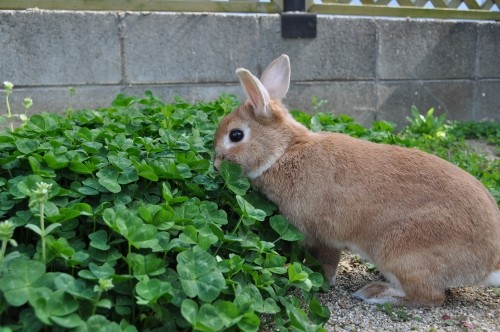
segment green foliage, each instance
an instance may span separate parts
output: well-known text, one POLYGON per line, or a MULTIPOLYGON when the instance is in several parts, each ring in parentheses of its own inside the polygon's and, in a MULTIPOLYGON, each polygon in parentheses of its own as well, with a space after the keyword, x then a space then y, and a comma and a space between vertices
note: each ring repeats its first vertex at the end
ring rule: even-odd
MULTIPOLYGON (((256 331, 263 329, 321 331, 330 314, 314 295, 326 285, 314 260, 307 258, 308 265, 303 265, 305 254, 300 244, 304 236, 276 211, 277 207, 251 188, 239 165, 223 162, 218 173, 213 170, 213 136, 220 119, 238 105, 234 97, 224 96, 213 102, 193 105, 180 100, 167 104, 147 92, 144 98, 119 95, 108 109, 71 111, 64 116, 48 113, 31 116, 24 126, 0 134, 0 219, 9 221, 2 236, 2 259, 0 263, 0 320, 2 327, 15 331, 28 331, 74 329, 78 331, 198 330, 203 331, 233 330, 256 331)), ((424 118, 414 112, 414 121, 400 133, 395 133, 395 125, 384 121, 374 122, 371 128, 365 128, 349 117, 316 112, 323 103, 316 102, 314 115, 293 111, 295 118, 315 131, 325 130, 341 132, 371 141, 417 147, 450 160, 480 178, 500 201, 498 161, 468 152, 456 124, 448 124, 428 113, 424 118)))
POLYGON ((309 128, 313 131, 317 132, 322 131, 328 131, 348 134, 348 135, 376 142, 392 144, 398 142, 398 138, 394 133, 396 125, 390 122, 384 121, 376 121, 373 123, 371 128, 367 128, 355 122, 354 119, 346 115, 335 115, 331 113, 325 113, 319 112, 312 115, 295 110, 291 111, 291 113, 295 119, 309 128))
POLYGON ((490 121, 486 121, 476 122, 466 121, 468 122, 457 122, 453 123, 451 130, 454 136, 461 138, 470 139, 480 139, 492 144, 499 146, 500 144, 500 127, 499 123, 490 121))
POLYGON ((284 328, 321 330, 329 315, 328 309, 320 304, 314 294, 323 284, 323 276, 302 264, 301 234, 281 216, 275 214, 276 206, 251 189, 239 166, 224 162, 219 173, 213 171, 213 134, 221 118, 236 107, 235 97, 223 96, 212 103, 192 105, 179 100, 167 105, 148 92, 144 98, 118 96, 109 109, 70 111, 64 116, 46 113, 32 116, 24 126, 0 134, 0 218, 7 220, 0 266, 0 319, 2 327, 13 330, 74 329, 78 331, 101 330, 133 331, 142 330, 195 330, 206 331, 233 330, 256 331, 270 324, 284 328), (299 293, 312 305, 305 310, 306 303, 296 300, 299 293), (263 314, 276 319, 262 322, 263 314))
POLYGON ((434 108, 429 109, 426 114, 427 115, 422 115, 415 106, 411 106, 411 111, 412 117, 407 117, 407 119, 410 123, 406 129, 407 133, 418 135, 426 135, 432 137, 441 137, 445 136, 445 126, 446 114, 444 113, 437 117, 434 116, 434 108))
MULTIPOLYGON (((410 119, 411 124, 399 134, 400 140, 396 143, 410 147, 416 147, 427 152, 433 153, 465 170, 480 180, 490 191, 499 205, 500 203, 500 158, 479 153, 470 148, 465 140, 472 138, 480 139, 487 143, 496 144, 499 142, 500 134, 500 123, 496 122, 446 122, 444 114, 436 118, 433 115, 432 109, 428 111, 425 117, 414 108, 412 108, 414 119, 410 119), (419 133, 411 128, 413 124, 419 122, 423 118, 425 118, 425 123, 431 124, 423 127, 432 129, 419 133)), ((497 156, 499 150, 497 146, 497 156)))

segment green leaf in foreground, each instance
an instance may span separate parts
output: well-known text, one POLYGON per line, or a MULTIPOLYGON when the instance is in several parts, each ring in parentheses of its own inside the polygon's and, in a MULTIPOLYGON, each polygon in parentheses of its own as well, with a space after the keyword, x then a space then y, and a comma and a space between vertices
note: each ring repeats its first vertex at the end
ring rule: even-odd
POLYGON ((296 307, 290 303, 286 303, 286 309, 290 319, 292 330, 297 331, 305 331, 324 332, 327 330, 321 326, 310 322, 306 313, 301 309, 296 307))
POLYGON ((40 320, 49 324, 51 321, 66 328, 73 328, 82 324, 83 322, 79 316, 73 313, 79 308, 79 303, 69 294, 61 290, 53 292, 49 288, 40 287, 30 292, 30 302, 35 308, 36 315, 40 320))
POLYGON ((182 302, 181 308, 181 312, 184 317, 196 330, 201 331, 219 331, 224 327, 224 323, 220 316, 220 314, 216 308, 212 305, 207 303, 203 304, 199 309, 198 304, 192 300, 187 299, 182 302))
POLYGON ((158 233, 158 229, 154 226, 149 224, 145 224, 139 216, 127 210, 125 206, 121 205, 117 207, 116 211, 111 208, 106 209, 103 214, 104 220, 107 225, 127 239, 129 244, 137 248, 152 248, 156 245, 158 241, 157 237, 158 233))
POLYGON ((221 163, 219 171, 224 181, 226 186, 234 193, 241 196, 245 195, 245 194, 250 187, 250 185, 247 179, 243 177, 243 172, 240 165, 236 164, 225 160, 221 163))
POLYGON ((330 316, 330 312, 326 306, 322 305, 316 297, 314 297, 310 300, 309 305, 309 313, 311 317, 311 320, 317 324, 323 324, 327 322, 330 316))
POLYGON ((150 279, 152 280, 147 280, 139 282, 136 287, 136 292, 138 296, 138 304, 148 304, 152 303, 152 304, 156 303, 159 299, 168 294, 172 293, 172 287, 170 283, 161 281, 157 279, 150 279))
POLYGON ((288 222, 284 216, 280 215, 276 215, 270 218, 270 224, 273 229, 280 235, 280 238, 286 241, 300 241, 304 240, 304 235, 294 226, 288 222))
POLYGON ((210 302, 216 299, 225 286, 225 281, 224 277, 218 268, 217 263, 214 257, 198 247, 194 247, 192 251, 185 251, 177 255, 177 270, 182 287, 187 296, 192 297, 190 298, 199 297, 202 301, 210 302))
POLYGON ((240 195, 236 195, 237 202, 241 210, 244 217, 260 221, 262 221, 266 218, 266 214, 263 210, 257 209, 242 197, 240 195))
POLYGON ((15 260, 9 267, 7 271, 0 280, 0 287, 8 303, 14 306, 20 306, 27 302, 33 283, 41 277, 45 272, 45 265, 39 261, 15 260))
POLYGON ((99 178, 98 182, 104 187, 113 193, 118 193, 121 191, 121 187, 118 183, 118 179, 119 175, 117 170, 113 167, 107 167, 97 172, 96 176, 99 178))

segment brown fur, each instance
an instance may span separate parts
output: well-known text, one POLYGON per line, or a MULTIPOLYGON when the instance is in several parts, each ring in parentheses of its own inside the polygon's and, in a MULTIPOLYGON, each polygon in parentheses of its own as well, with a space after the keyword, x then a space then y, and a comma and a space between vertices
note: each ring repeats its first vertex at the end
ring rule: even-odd
MULTIPOLYGON (((279 156, 275 162, 261 174, 251 180, 252 185, 277 204, 282 214, 305 234, 307 244, 314 255, 324 263, 326 273, 333 283, 341 250, 346 246, 365 255, 378 266, 390 283, 372 283, 361 289, 355 295, 370 302, 388 301, 410 305, 433 305, 442 303, 445 299, 444 290, 449 287, 481 283, 500 266, 500 214, 497 204, 483 185, 472 176, 459 168, 437 157, 417 150, 382 144, 377 144, 335 133, 313 133, 293 120, 279 100, 270 93, 271 101, 259 110, 258 91, 247 92, 249 99, 241 107, 223 119, 216 134, 216 166, 224 159, 239 163, 247 175, 261 166, 272 156, 279 156), (228 148, 221 143, 231 129, 238 128, 244 124, 250 128, 250 139, 246 142, 228 148), (402 290, 402 296, 392 294, 402 290)), ((270 65, 266 72, 286 67, 287 58, 282 56, 270 65)), ((257 79, 250 74, 238 72, 244 89, 251 89, 247 81, 257 79)), ((276 84, 263 82, 264 86, 276 84)))

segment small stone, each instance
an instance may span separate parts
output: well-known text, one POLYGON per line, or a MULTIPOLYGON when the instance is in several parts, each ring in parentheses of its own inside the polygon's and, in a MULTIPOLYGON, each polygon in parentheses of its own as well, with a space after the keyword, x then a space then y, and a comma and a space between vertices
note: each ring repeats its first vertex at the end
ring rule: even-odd
POLYGON ((468 329, 474 329, 475 327, 472 323, 468 322, 463 322, 462 326, 468 329))
POLYGON ((444 314, 443 316, 442 314, 442 319, 446 321, 446 320, 450 320, 451 318, 452 317, 448 314, 444 314))

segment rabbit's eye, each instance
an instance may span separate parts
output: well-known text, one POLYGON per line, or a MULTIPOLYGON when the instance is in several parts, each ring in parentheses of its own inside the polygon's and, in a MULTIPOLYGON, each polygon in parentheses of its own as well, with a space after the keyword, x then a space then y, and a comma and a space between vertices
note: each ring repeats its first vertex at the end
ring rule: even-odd
POLYGON ((229 132, 229 137, 231 141, 232 142, 237 142, 241 141, 244 137, 244 134, 242 130, 238 129, 234 129, 229 132))

